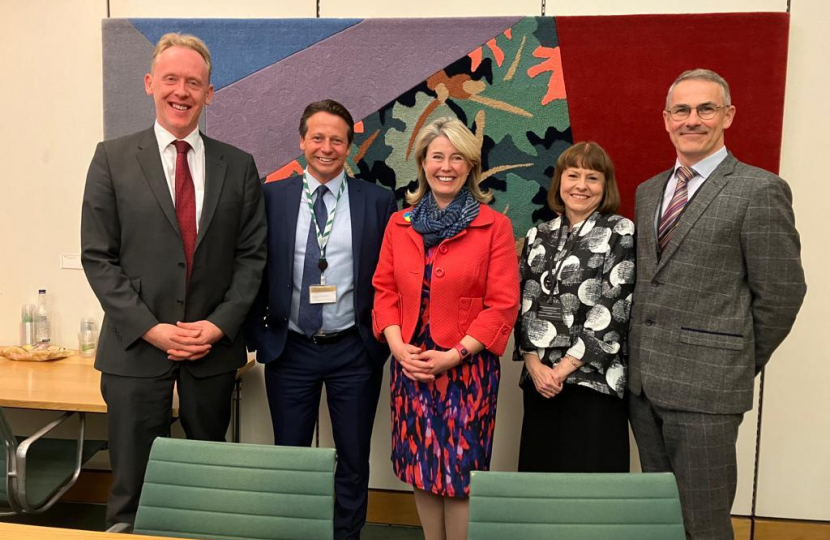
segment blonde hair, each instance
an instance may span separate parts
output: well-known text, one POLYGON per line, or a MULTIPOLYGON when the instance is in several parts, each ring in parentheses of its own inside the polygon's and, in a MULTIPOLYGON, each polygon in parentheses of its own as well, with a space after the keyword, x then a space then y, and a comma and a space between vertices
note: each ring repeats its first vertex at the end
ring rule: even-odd
POLYGON ((605 178, 602 198, 597 209, 601 215, 614 214, 619 208, 621 199, 615 176, 614 166, 610 157, 604 149, 594 142, 587 142, 578 142, 561 153, 556 164, 547 199, 548 204, 551 209, 560 214, 565 213, 565 205, 560 193, 561 178, 565 170, 571 168, 580 168, 601 172, 605 178))
POLYGON ((470 168, 465 184, 477 202, 486 203, 491 201, 494 195, 488 190, 482 190, 479 185, 482 171, 481 158, 481 146, 477 138, 463 123, 456 119, 447 117, 442 117, 425 126, 418 135, 414 145, 414 151, 417 163, 418 184, 414 191, 406 191, 406 201, 413 206, 420 202, 430 190, 423 166, 428 148, 432 141, 439 137, 446 137, 465 160, 470 168))
POLYGON ((153 54, 150 69, 152 73, 158 56, 166 50, 173 47, 184 47, 195 51, 202 57, 206 64, 208 71, 208 83, 209 81, 212 67, 211 60, 211 56, 207 45, 199 38, 190 34, 168 33, 160 38, 155 47, 153 54))

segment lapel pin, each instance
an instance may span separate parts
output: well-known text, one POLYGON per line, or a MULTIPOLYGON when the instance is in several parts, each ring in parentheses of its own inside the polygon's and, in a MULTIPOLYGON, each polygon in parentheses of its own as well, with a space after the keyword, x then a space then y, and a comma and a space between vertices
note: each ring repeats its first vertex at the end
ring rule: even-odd
POLYGON ((408 223, 412 222, 411 221, 411 212, 406 212, 405 214, 404 212, 403 219, 408 223))

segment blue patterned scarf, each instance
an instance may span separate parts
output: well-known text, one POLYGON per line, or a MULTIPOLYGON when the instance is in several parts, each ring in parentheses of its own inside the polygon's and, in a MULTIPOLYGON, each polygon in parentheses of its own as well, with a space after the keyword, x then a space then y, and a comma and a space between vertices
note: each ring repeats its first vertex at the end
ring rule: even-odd
POLYGON ((471 223, 479 213, 480 206, 465 185, 450 204, 443 209, 439 209, 431 191, 413 208, 411 215, 411 222, 414 230, 423 236, 425 247, 429 248, 438 244, 445 239, 452 238, 471 223))

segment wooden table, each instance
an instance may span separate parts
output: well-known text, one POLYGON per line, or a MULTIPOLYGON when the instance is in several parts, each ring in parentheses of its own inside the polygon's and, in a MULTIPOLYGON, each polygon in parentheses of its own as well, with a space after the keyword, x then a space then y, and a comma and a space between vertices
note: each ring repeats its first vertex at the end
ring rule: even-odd
POLYGON ((78 356, 74 356, 60 360, 45 362, 25 362, 0 359, 0 406, 16 408, 97 413, 106 413, 107 409, 100 391, 101 373, 93 368, 94 359, 78 356))
MULTIPOLYGON (((101 373, 94 368, 94 359, 80 356, 73 356, 61 360, 42 362, 25 362, 0 359, 0 406, 14 408, 78 412, 97 413, 107 413, 107 408, 100 391, 101 373)), ((233 428, 234 440, 238 442, 239 436, 239 405, 240 381, 243 374, 254 366, 254 358, 249 358, 247 364, 238 370, 236 392, 234 397, 233 428)), ((178 396, 174 394, 173 415, 178 417, 178 396)))
POLYGON ((173 540, 168 537, 134 535, 89 531, 74 529, 67 529, 16 524, 0 522, 0 539, 7 540, 81 540, 127 540, 131 539, 140 540, 173 540))

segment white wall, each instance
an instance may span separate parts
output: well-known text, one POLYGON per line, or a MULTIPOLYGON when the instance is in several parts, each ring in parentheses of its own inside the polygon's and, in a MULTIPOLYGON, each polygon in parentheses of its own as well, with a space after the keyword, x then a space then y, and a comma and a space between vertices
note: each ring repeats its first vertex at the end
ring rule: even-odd
POLYGON ((824 0, 792 0, 789 60, 785 105, 781 174, 793 187, 796 220, 802 239, 803 260, 808 286, 806 301, 791 335, 775 355, 766 372, 760 453, 757 516, 830 520, 830 374, 830 351, 823 341, 828 335, 827 307, 830 302, 830 282, 827 278, 828 252, 827 202, 830 198, 830 181, 817 167, 824 167, 830 141, 827 129, 830 124, 830 108, 826 107, 830 77, 826 68, 830 51, 830 8, 824 0))
MULTIPOLYGON (((54 332, 57 343, 74 346, 79 318, 102 313, 80 270, 59 270, 59 254, 79 252, 80 203, 86 171, 96 143, 102 138, 102 81, 100 20, 108 15, 106 0, 4 0, 0 5, 0 70, 4 75, 0 101, 6 105, 0 141, 4 169, 0 177, 0 271, 0 343, 16 342, 20 305, 35 300, 38 287, 49 289, 55 313, 54 332)), ((830 141, 826 133, 830 115, 824 101, 830 78, 825 69, 830 43, 828 10, 823 0, 792 0, 792 22, 781 174, 792 184, 809 286, 807 302, 790 339, 782 346, 768 369, 763 419, 758 515, 830 520, 830 406, 823 382, 830 378, 830 357, 820 338, 826 317, 821 308, 830 302, 829 286, 821 279, 828 261, 823 223, 824 201, 830 199, 830 184, 820 175, 812 182, 813 162, 819 162, 830 141)), ((395 2, 384 0, 321 0, 322 17, 407 17, 541 15, 541 0, 486 0, 395 2)), ((160 0, 110 0, 109 9, 112 17, 315 17, 317 1, 221 0, 171 2, 160 0)), ((663 0, 548 0, 546 15, 581 15, 745 11, 785 11, 787 0, 663 0)), ((516 384, 519 366, 504 360, 493 468, 515 469, 522 401, 516 384)), ((260 369, 246 376, 243 394, 243 439, 252 442, 270 442, 271 434, 260 369)), ((406 487, 392 477, 389 459, 389 404, 383 392, 373 442, 373 487, 402 489, 406 487)), ((750 513, 757 414, 746 415, 739 442, 740 482, 735 513, 750 513)), ((12 417, 16 425, 34 424, 41 415, 20 412, 12 417)), ((92 420, 93 436, 104 431, 101 418, 92 420)), ((321 441, 330 442, 330 430, 324 419, 321 441)))

